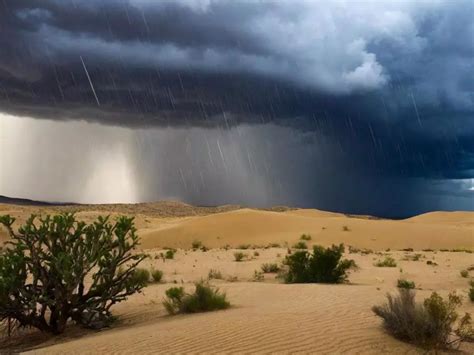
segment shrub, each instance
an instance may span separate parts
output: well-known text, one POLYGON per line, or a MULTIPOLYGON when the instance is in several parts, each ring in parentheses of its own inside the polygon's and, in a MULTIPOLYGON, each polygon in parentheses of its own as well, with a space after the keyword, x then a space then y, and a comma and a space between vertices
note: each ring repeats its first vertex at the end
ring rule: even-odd
POLYGON ((466 270, 462 270, 460 273, 461 277, 466 278, 469 276, 469 272, 466 270))
POLYGON ((202 247, 202 242, 198 240, 194 240, 192 243, 192 249, 195 250, 196 250, 202 247))
POLYGON ((241 252, 236 252, 235 251, 234 256, 235 261, 239 262, 243 260, 245 256, 247 255, 241 252))
POLYGON ((256 270, 254 272, 253 281, 260 282, 264 281, 264 273, 260 271, 256 270))
POLYGON ((156 282, 161 282, 163 276, 163 272, 160 270, 152 270, 151 275, 155 283, 156 282))
POLYGON ((349 227, 344 225, 342 228, 343 231, 350 231, 349 227))
POLYGON ((407 280, 403 279, 399 279, 397 282, 397 286, 398 288, 409 289, 414 289, 415 287, 415 283, 412 281, 407 280))
POLYGON ((242 244, 238 246, 237 249, 246 250, 251 248, 251 245, 249 244, 242 244))
POLYGON ((312 239, 311 235, 307 234, 302 234, 300 238, 300 240, 306 241, 310 241, 312 239))
POLYGON ((230 308, 230 303, 228 302, 224 293, 220 293, 218 289, 212 287, 208 284, 202 281, 195 284, 195 291, 191 294, 186 293, 182 287, 174 287, 167 290, 166 295, 167 299, 162 302, 169 314, 186 313, 194 313, 212 311, 230 308))
POLYGON ((258 251, 254 251, 253 255, 256 257, 260 256, 260 255, 258 251))
POLYGON ((150 272, 146 269, 140 268, 136 268, 132 274, 131 279, 136 283, 146 285, 149 283, 150 277, 150 272))
POLYGON ((261 265, 261 268, 264 273, 277 273, 280 269, 280 267, 275 263, 265 263, 261 265))
POLYGON ((398 297, 387 295, 388 302, 381 306, 374 306, 372 309, 374 313, 383 319, 383 324, 387 331, 397 338, 408 341, 426 348, 431 349, 449 348, 463 341, 471 339, 474 335, 469 314, 467 314, 460 320, 458 328, 454 329, 455 323, 458 317, 456 309, 461 303, 461 298, 454 293, 449 294, 447 302, 435 292, 421 304, 415 303, 415 295, 414 291, 400 288, 398 297), (450 339, 453 335, 457 336, 455 340, 450 339))
POLYGON ((15 219, 7 215, 0 217, 0 223, 6 227, 10 235, 11 239, 0 255, 0 321, 19 327, 34 327, 46 332, 56 334, 62 333, 70 319, 83 326, 97 328, 103 327, 110 323, 113 319, 110 309, 113 304, 123 301, 130 295, 140 291, 146 283, 136 266, 147 256, 134 252, 139 243, 132 217, 118 217, 114 224, 109 222, 109 217, 99 217, 92 225, 76 221, 75 215, 66 213, 37 219, 33 214, 16 233, 12 227, 15 219), (83 282, 86 278, 92 280, 90 284, 83 282))
POLYGON ((474 302, 474 280, 471 280, 470 283, 469 296, 469 300, 470 298, 471 302, 474 302))
POLYGON ((308 248, 307 244, 303 241, 300 241, 296 243, 293 245, 294 250, 295 249, 308 249, 308 248))
POLYGON ((279 248, 282 246, 278 243, 270 243, 269 242, 268 247, 273 248, 279 248))
POLYGON ((222 279, 223 277, 220 271, 219 270, 211 269, 210 269, 208 274, 208 278, 209 280, 214 279, 222 279))
POLYGON ((176 252, 176 249, 168 249, 165 253, 164 255, 165 259, 174 259, 174 256, 176 252))
POLYGON ((386 256, 385 259, 377 261, 374 265, 377 267, 396 267, 397 265, 395 259, 389 256, 386 256))
POLYGON ((344 246, 342 244, 338 246, 334 245, 326 249, 321 246, 314 246, 312 254, 307 251, 298 251, 293 254, 286 257, 285 263, 288 267, 285 277, 286 283, 339 283, 345 281, 347 277, 347 271, 356 265, 352 260, 342 259, 342 255, 344 251, 344 246))

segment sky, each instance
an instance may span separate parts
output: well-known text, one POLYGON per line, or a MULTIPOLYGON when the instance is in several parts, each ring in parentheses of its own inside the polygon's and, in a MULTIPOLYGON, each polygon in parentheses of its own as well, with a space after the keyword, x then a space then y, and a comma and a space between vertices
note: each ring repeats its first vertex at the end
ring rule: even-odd
POLYGON ((469 0, 384 1, 196 0, 153 1, 149 0, 1 0, 0 11, 0 195, 51 201, 91 203, 140 202, 174 199, 201 205, 236 203, 249 206, 286 205, 389 217, 402 217, 433 210, 474 210, 474 2, 469 0))

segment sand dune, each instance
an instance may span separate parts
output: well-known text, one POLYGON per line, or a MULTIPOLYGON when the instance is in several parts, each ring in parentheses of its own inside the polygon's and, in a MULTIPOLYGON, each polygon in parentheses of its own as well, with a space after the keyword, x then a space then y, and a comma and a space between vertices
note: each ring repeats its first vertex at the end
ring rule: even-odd
MULTIPOLYGON (((71 326, 64 335, 52 338, 35 331, 28 331, 9 340, 0 340, 0 347, 9 352, 27 351, 40 354, 150 353, 302 353, 417 354, 419 349, 394 339, 385 333, 370 309, 372 305, 382 302, 386 292, 394 292, 397 279, 402 277, 416 282, 420 300, 435 290, 443 295, 454 290, 466 297, 468 279, 460 277, 460 271, 474 265, 474 254, 463 252, 442 252, 438 249, 474 249, 474 212, 436 212, 399 221, 353 216, 315 210, 262 210, 235 208, 200 210, 177 204, 171 212, 142 206, 134 210, 135 205, 82 209, 77 212, 78 218, 89 222, 105 212, 113 216, 123 213, 136 215, 136 223, 143 247, 152 257, 146 260, 144 267, 158 269, 164 272, 165 283, 148 286, 143 292, 116 306, 114 310, 121 320, 110 329, 99 332, 87 331, 71 326), (282 262, 287 252, 287 246, 297 241, 302 233, 311 234, 310 245, 340 243, 381 252, 366 255, 346 253, 346 257, 354 259, 361 269, 349 275, 349 285, 285 285, 276 280, 274 274, 266 274, 263 282, 252 282, 254 273, 265 262, 282 262), (220 270, 224 279, 211 282, 226 292, 233 306, 230 310, 197 315, 167 316, 161 303, 165 290, 177 283, 191 289, 194 282, 207 277, 210 269, 220 270), (391 255, 399 263, 397 268, 379 268, 372 265, 384 254, 391 255), (223 250, 223 246, 237 247, 245 244, 251 245, 251 249, 241 250, 248 256, 244 262, 234 262, 235 249, 223 250), (164 247, 179 248, 174 261, 155 258, 164 247), (194 239, 212 249, 207 252, 189 250, 194 239), (280 248, 262 248, 270 243, 279 243, 280 248), (421 254, 418 261, 412 259, 416 253, 421 254), (438 265, 427 265, 426 260, 431 260, 438 265), (398 251, 413 247, 414 252, 398 251)), ((11 213, 21 223, 32 213, 56 213, 64 208, 0 205, 0 214, 11 213)), ((474 313, 474 303, 464 302, 461 310, 474 313)), ((465 344, 461 350, 465 353, 474 353, 474 344, 465 344)), ((0 237, 6 240, 5 232, 0 231, 0 237)))

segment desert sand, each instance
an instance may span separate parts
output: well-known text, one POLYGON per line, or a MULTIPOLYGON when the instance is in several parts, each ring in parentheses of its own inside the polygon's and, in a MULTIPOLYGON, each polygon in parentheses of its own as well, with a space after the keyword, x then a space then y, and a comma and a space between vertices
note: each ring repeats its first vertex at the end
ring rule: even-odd
MULTIPOLYGON (((474 212, 436 212, 398 221, 346 215, 315 210, 292 209, 281 207, 268 210, 249 209, 232 206, 196 208, 185 204, 171 202, 155 204, 94 206, 35 207, 0 204, 0 214, 12 214, 21 223, 32 213, 55 213, 61 210, 76 210, 78 219, 90 221, 100 214, 134 214, 142 247, 151 256, 142 266, 164 271, 164 282, 152 284, 113 309, 119 320, 112 328, 100 331, 87 331, 71 325, 64 335, 51 337, 32 330, 24 331, 9 339, 0 340, 0 347, 5 351, 53 354, 124 353, 352 353, 370 354, 391 353, 423 353, 420 349, 394 339, 383 330, 380 319, 371 313, 371 307, 384 301, 386 292, 396 293, 396 281, 400 278, 412 279, 417 285, 417 297, 420 301, 436 290, 443 296, 454 290, 465 297, 461 310, 474 314, 474 304, 467 300, 468 278, 461 277, 460 271, 474 265, 474 238, 474 212), (307 284, 283 284, 272 274, 266 274, 263 281, 255 282, 253 276, 264 262, 282 262, 289 249, 303 233, 312 235, 308 245, 342 243, 365 252, 350 252, 346 247, 346 257, 355 260, 360 269, 351 272, 347 283, 339 285, 307 284), (193 283, 207 278, 210 269, 221 271, 222 279, 209 281, 226 293, 232 306, 229 310, 193 315, 168 316, 161 303, 165 290, 176 284, 192 289, 193 283), (375 267, 373 263, 386 255, 396 258, 398 266, 394 268, 375 267), (174 260, 164 260, 158 256, 165 247, 178 248, 174 260), (191 250, 191 243, 196 239, 211 250, 191 250), (247 255, 243 262, 236 262, 233 255, 237 250, 247 255), (428 259, 438 265, 427 265, 428 259), (278 247, 268 247, 271 242, 278 247)), ((474 344, 464 344, 461 349, 465 353, 474 353, 474 344)), ((0 231, 0 240, 7 240, 6 232, 0 231)), ((469 276, 474 277, 474 269, 469 276)))

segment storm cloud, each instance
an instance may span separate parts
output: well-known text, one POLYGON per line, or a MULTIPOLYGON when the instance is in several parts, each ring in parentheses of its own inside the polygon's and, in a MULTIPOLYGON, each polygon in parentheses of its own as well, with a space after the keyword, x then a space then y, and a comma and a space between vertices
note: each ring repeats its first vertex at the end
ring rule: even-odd
MULTIPOLYGON (((433 209, 474 209, 474 33, 474 3, 470 1, 433 1, 413 2, 367 1, 166 1, 160 2, 143 0, 63 1, 4 0, 0 7, 0 111, 7 115, 61 121, 87 121, 83 134, 95 124, 119 126, 141 142, 127 147, 132 170, 143 172, 134 178, 134 196, 123 200, 150 200, 165 197, 178 197, 194 203, 294 204, 360 213, 403 215, 433 209), (155 159, 158 150, 174 157, 169 165, 155 159), (250 181, 261 181, 254 190, 247 187, 250 181), (158 172, 163 184, 152 181, 158 172), (191 184, 200 179, 202 186, 191 184)), ((85 201, 75 194, 65 196, 46 194, 40 197, 85 201)), ((16 176, 3 177, 0 188, 8 192, 16 176)), ((117 143, 124 138, 113 133, 108 139, 117 143)), ((66 140, 57 138, 60 147, 66 140)))

